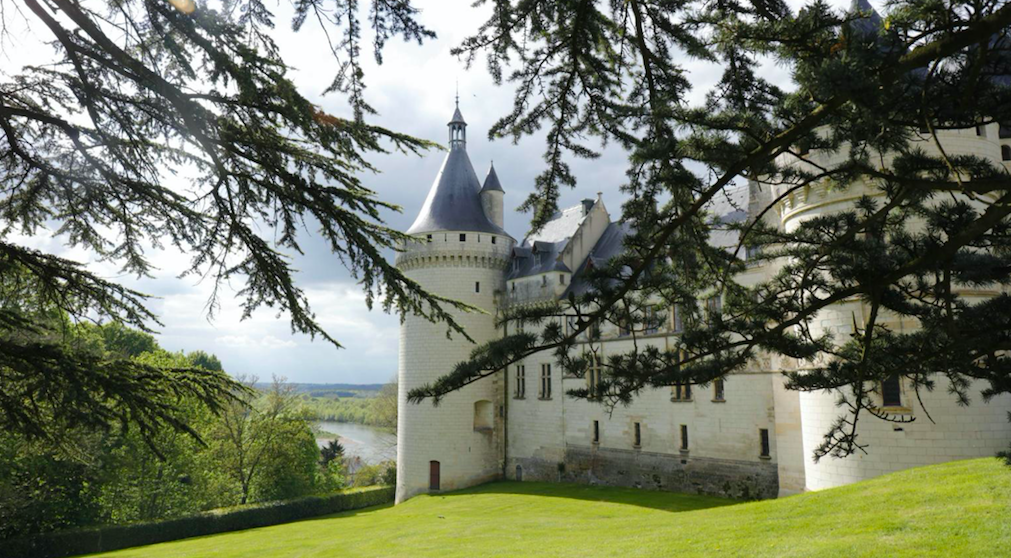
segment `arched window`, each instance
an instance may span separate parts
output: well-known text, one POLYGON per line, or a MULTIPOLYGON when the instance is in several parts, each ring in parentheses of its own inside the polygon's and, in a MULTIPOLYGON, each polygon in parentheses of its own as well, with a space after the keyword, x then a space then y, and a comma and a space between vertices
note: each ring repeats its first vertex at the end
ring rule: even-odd
POLYGON ((480 400, 474 403, 474 431, 489 431, 493 429, 494 413, 492 403, 488 400, 480 400))
POLYGON ((1011 161, 1011 146, 1007 145, 1002 145, 1001 148, 1002 161, 1011 161))

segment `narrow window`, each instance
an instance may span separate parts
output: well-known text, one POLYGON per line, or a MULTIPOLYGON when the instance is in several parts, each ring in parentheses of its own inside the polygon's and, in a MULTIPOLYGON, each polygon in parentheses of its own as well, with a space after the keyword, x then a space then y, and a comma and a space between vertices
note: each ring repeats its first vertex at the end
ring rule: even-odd
POLYGON ((674 305, 673 310, 673 330, 675 333, 679 333, 683 331, 683 324, 682 311, 679 305, 674 305))
POLYGON ((481 237, 479 233, 477 236, 477 242, 480 243, 481 241, 481 237))
POLYGON ((981 124, 977 124, 975 128, 976 134, 977 136, 982 137, 986 137, 985 128, 985 126, 981 124))
POLYGON ((689 448, 688 429, 687 425, 682 424, 680 427, 681 441, 681 445, 680 449, 683 451, 687 451, 689 448))
POLYGON ((724 381, 721 379, 715 379, 714 382, 714 401, 725 401, 724 392, 724 381))
POLYGON ((645 334, 655 334, 659 332, 660 324, 660 313, 657 307, 652 307, 647 310, 645 334))
POLYGON ((547 275, 543 275, 545 276, 542 276, 542 287, 546 287, 548 283, 548 280, 547 275))
POLYGON ((1011 146, 1007 145, 1001 145, 1001 151, 1002 161, 1011 161, 1011 146))
POLYGON ((641 426, 639 422, 634 422, 634 447, 641 447, 641 426))
POLYGON ((516 365, 516 383, 515 398, 521 399, 525 398, 525 365, 516 365))
POLYGON ((589 362, 589 368, 587 376, 589 394, 592 399, 599 395, 598 391, 601 380, 601 365, 595 354, 591 353, 587 353, 587 358, 589 362))
POLYGON ((547 363, 541 364, 541 374, 540 397, 543 399, 551 399, 551 365, 547 363))
POLYGON ((491 242, 492 244, 496 244, 497 237, 493 236, 491 238, 491 242))
POLYGON ((681 383, 679 382, 672 386, 672 401, 691 401, 691 383, 681 383))
POLYGON ((706 300, 706 305, 707 315, 710 319, 714 318, 722 312, 722 299, 720 295, 716 295, 711 297, 706 300))
POLYGON ((511 290, 514 294, 516 290, 516 285, 515 281, 511 283, 511 290))
POLYGON ((466 240, 466 235, 465 233, 461 233, 460 235, 459 233, 459 239, 461 242, 465 242, 466 240))
POLYGON ((900 378, 896 373, 886 378, 882 383, 882 398, 884 407, 901 407, 902 405, 901 399, 900 378))
POLYGON ((599 421, 595 419, 592 423, 592 443, 599 443, 600 439, 599 421))
POLYGON ((760 451, 761 449, 760 457, 770 457, 769 429, 760 429, 760 451))
POLYGON ((475 282, 475 291, 476 293, 480 293, 480 282, 475 282))
POLYGON ((561 285, 565 285, 565 278, 564 274, 560 274, 559 277, 559 284, 561 285))

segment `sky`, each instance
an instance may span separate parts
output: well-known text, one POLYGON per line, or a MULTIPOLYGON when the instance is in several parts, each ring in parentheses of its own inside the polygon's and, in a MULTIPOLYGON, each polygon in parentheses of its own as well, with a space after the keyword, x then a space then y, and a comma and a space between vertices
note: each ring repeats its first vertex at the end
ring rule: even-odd
MULTIPOLYGON (((86 251, 66 246, 64 240, 49 233, 11 240, 84 262, 99 274, 156 297, 150 305, 160 319, 156 337, 161 346, 171 351, 203 350, 217 355, 229 373, 267 379, 277 374, 292 382, 325 383, 376 383, 391 380, 397 372, 399 317, 366 308, 362 290, 310 229, 301 238, 306 254, 295 258, 296 282, 304 289, 322 327, 346 348, 338 349, 326 341, 292 333, 286 316, 266 309, 243 321, 234 293, 241 284, 226 286, 220 310, 211 318, 206 307, 212 286, 209 281, 178 277, 190 260, 182 253, 151 251, 151 259, 158 267, 149 278, 122 274, 114 263, 97 261, 86 251)), ((488 141, 487 130, 512 107, 512 87, 495 85, 480 59, 470 70, 449 52, 486 19, 487 7, 472 8, 470 0, 420 0, 420 21, 439 35, 421 46, 392 39, 385 47, 383 65, 377 66, 371 55, 365 56, 366 99, 379 113, 371 122, 403 133, 448 144, 446 124, 452 115, 457 87, 461 111, 468 123, 468 154, 482 180, 492 160, 505 191, 505 229, 519 240, 528 229, 529 215, 512 211, 532 190, 535 176, 542 170, 543 135, 525 138, 515 144, 510 139, 488 141)), ((384 215, 388 225, 403 231, 413 222, 446 154, 435 149, 422 156, 395 154, 370 157, 370 162, 382 172, 362 176, 364 185, 375 191, 380 199, 400 205, 404 212, 384 215)), ((347 115, 347 106, 340 94, 322 95, 337 69, 322 34, 308 23, 299 34, 290 31, 287 3, 281 1, 276 11, 278 24, 275 36, 284 58, 293 66, 292 79, 302 94, 332 114, 347 115)), ((618 217, 622 200, 619 188, 624 181, 625 153, 611 144, 594 160, 569 160, 579 186, 562 192, 562 208, 601 192, 613 219, 618 217)), ((30 46, 33 28, 3 42, 0 68, 9 73, 52 52, 30 46)), ((697 103, 718 77, 718 69, 698 64, 690 67, 697 103)), ((783 70, 770 64, 766 71, 787 77, 783 70)))

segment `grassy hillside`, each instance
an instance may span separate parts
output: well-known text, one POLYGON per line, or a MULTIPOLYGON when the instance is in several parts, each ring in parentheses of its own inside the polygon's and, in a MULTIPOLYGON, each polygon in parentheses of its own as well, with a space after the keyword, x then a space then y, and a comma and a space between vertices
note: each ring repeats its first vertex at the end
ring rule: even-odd
POLYGON ((623 489, 535 483, 497 483, 447 495, 418 497, 399 507, 386 506, 288 524, 101 554, 108 558, 344 557, 417 556, 547 556, 564 557, 607 556, 627 558, 641 556, 872 556, 877 557, 976 556, 1011 556, 1011 471, 996 459, 977 459, 909 470, 843 488, 760 502, 741 503, 715 498, 623 489))

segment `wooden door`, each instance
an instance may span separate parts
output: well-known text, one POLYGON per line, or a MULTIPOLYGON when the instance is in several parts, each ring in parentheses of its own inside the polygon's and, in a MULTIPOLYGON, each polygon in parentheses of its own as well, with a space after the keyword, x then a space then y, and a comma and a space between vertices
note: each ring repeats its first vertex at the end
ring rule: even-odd
POLYGON ((440 461, 430 461, 430 489, 435 491, 440 490, 440 461))

